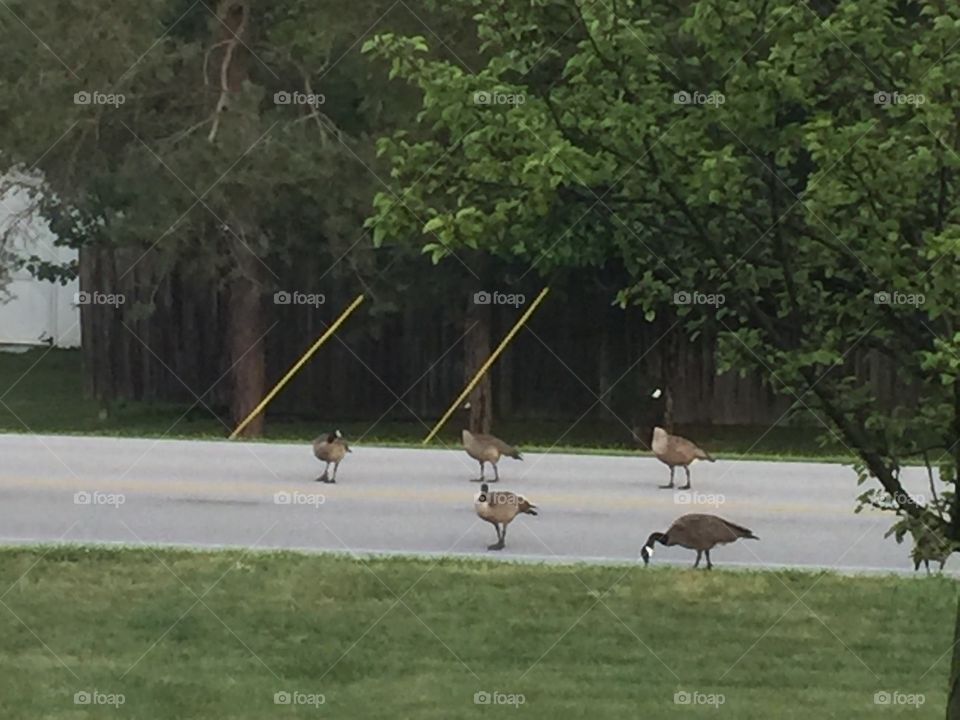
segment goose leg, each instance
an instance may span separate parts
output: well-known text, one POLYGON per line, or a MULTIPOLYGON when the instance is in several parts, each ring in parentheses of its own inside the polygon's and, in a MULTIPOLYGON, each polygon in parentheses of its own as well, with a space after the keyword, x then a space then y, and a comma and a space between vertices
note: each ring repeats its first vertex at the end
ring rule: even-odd
POLYGON ((495 477, 492 482, 498 482, 499 480, 499 476, 498 467, 497 463, 493 462, 495 463, 491 463, 494 470, 495 476, 495 477))
POLYGON ((484 477, 484 461, 478 461, 480 465, 481 472, 479 478, 471 480, 474 482, 483 482, 485 478, 484 477))
POLYGON ((698 567, 701 560, 702 552, 698 550, 695 562, 693 566, 694 568, 698 567))
POLYGON ((316 479, 317 482, 324 482, 324 483, 328 482, 328 472, 330 464, 331 463, 327 462, 324 471, 321 476, 316 479))
POLYGON ((711 570, 713 566, 710 557, 710 551, 706 549, 705 553, 707 562, 707 570, 711 570))
POLYGON ((686 485, 682 486, 680 489, 686 490, 691 488, 691 483, 690 479, 691 477, 690 472, 689 465, 683 467, 686 474, 686 485))
POLYGON ((332 483, 336 483, 336 476, 337 474, 340 461, 338 461, 334 463, 333 475, 332 476, 327 482, 332 483))
POLYGON ((504 548, 503 536, 505 533, 505 527, 504 532, 501 536, 501 530, 500 525, 494 523, 495 528, 497 533, 498 542, 492 545, 488 545, 488 550, 500 550, 504 548))
POLYGON ((674 487, 674 479, 675 467, 671 465, 670 468, 670 480, 669 484, 658 486, 662 489, 669 489, 674 487))

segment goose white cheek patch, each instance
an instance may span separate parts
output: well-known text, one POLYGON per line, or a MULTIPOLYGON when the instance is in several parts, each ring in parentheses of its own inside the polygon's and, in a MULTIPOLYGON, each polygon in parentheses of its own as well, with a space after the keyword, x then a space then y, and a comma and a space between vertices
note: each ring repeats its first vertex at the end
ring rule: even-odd
POLYGON ((654 554, 654 550, 652 547, 648 547, 646 548, 648 556, 648 557, 652 557, 654 554))

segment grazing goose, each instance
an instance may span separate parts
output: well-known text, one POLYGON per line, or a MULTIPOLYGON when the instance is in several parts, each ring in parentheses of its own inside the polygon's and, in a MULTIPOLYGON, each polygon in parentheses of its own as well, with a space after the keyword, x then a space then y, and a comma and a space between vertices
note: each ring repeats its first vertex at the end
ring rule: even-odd
MULTIPOLYGON (((941 573, 947 560, 954 550, 955 546, 934 529, 937 525, 931 522, 929 526, 924 520, 911 518, 907 521, 910 534, 913 538, 914 544, 911 554, 915 572, 919 570, 921 563, 925 566, 928 576, 930 572, 930 561, 939 562, 939 569, 941 573)), ((946 531, 941 526, 940 531, 946 531)))
POLYGON ((914 546, 911 556, 914 562, 914 568, 916 572, 923 563, 929 576, 930 572, 930 561, 939 562, 939 572, 942 572, 946 562, 952 551, 945 546, 939 538, 929 537, 916 537, 914 546))
MULTIPOLYGON (((480 477, 472 481, 477 482, 484 482, 485 463, 490 463, 494 470, 495 476, 492 482, 500 481, 497 464, 501 456, 506 456, 519 460, 523 459, 521 454, 518 450, 492 435, 482 434, 475 434, 467 429, 462 429, 462 443, 468 455, 479 462, 481 470, 480 477)), ((463 406, 462 410, 470 410, 470 402, 463 406)))
POLYGON ((480 487, 480 491, 475 498, 474 507, 477 514, 480 518, 494 525, 498 539, 498 543, 488 546, 488 550, 502 550, 505 546, 505 539, 507 527, 516 516, 521 513, 537 516, 536 506, 531 503, 523 496, 507 491, 498 491, 490 492, 487 484, 483 483, 480 487))
POLYGON ((335 483, 338 469, 340 463, 348 452, 352 452, 344 440, 340 430, 336 431, 325 436, 320 436, 313 441, 313 447, 314 453, 318 460, 326 463, 325 469, 322 475, 315 480, 318 482, 335 483), (333 467, 333 477, 328 476, 331 463, 333 467))
MULTIPOLYGON (((683 437, 669 434, 666 430, 658 426, 653 429, 651 448, 655 456, 670 468, 670 483, 659 487, 666 489, 674 487, 674 476, 676 467, 683 467, 686 474, 686 484, 679 489, 690 489, 691 485, 690 465, 699 460, 716 461, 707 452, 691 441, 683 437)), ((657 388, 652 397, 656 399, 660 397, 661 391, 657 388)))
POLYGON ((653 545, 657 542, 667 546, 678 545, 698 552, 693 568, 698 567, 702 554, 706 553, 707 569, 713 569, 709 551, 717 545, 730 543, 740 538, 751 539, 760 539, 750 530, 714 515, 693 513, 684 515, 677 519, 665 533, 654 532, 649 537, 641 550, 641 556, 646 566, 653 554, 653 545))

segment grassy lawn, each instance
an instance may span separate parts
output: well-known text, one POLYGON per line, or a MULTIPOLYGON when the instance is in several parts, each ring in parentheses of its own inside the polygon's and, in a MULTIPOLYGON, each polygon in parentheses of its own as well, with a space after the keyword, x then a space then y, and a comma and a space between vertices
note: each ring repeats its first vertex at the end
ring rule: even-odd
MULTIPOLYGON (((190 405, 131 403, 111 407, 107 413, 97 403, 83 397, 79 352, 71 351, 36 351, 19 354, 0 353, 0 432, 62 433, 183 438, 223 438, 229 433, 224 424, 199 407, 183 418, 190 405)), ((718 456, 738 457, 747 452, 754 459, 812 459, 848 462, 851 457, 839 443, 823 448, 817 444, 817 428, 734 426, 697 426, 678 428, 718 456)), ((571 430, 571 420, 507 421, 498 423, 496 432, 527 451, 546 450, 576 452, 637 453, 638 447, 630 444, 625 428, 614 420, 599 421, 588 418, 571 430), (563 443, 553 447, 557 438, 564 437, 563 443)), ((332 427, 339 427, 349 439, 363 437, 364 443, 386 445, 418 445, 428 431, 420 422, 385 419, 370 429, 376 418, 357 420, 338 418, 297 419, 268 417, 266 440, 305 441, 332 427)), ((439 440, 446 444, 459 446, 459 429, 453 421, 444 428, 439 440)))
POLYGON ((292 554, 66 547, 0 549, 0 701, 0 718, 262 718, 269 717, 408 718, 668 718, 672 717, 811 718, 942 717, 953 620, 956 586, 943 578, 847 577, 825 574, 586 566, 562 567, 476 561, 393 559, 354 560, 347 557, 292 554), (875 705, 877 692, 924 695, 921 707, 875 705), (102 702, 123 694, 119 708, 74 704, 75 693, 97 691, 102 702), (475 704, 479 692, 498 692, 521 707, 475 704), (322 705, 277 705, 274 696, 289 692, 322 705), (722 705, 678 704, 676 693, 698 693, 697 699, 722 705))

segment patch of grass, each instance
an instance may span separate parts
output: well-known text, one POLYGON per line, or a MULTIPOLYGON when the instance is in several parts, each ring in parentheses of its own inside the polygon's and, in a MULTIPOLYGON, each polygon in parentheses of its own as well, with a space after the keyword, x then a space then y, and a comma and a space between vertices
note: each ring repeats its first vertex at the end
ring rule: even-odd
POLYGON ((875 692, 890 691, 924 695, 924 705, 909 718, 940 717, 950 656, 937 661, 951 643, 955 586, 943 578, 854 577, 796 572, 697 571, 660 567, 553 566, 454 560, 372 559, 361 561, 342 556, 231 551, 227 552, 67 547, 0 550, 0 577, 7 592, 0 613, 0 717, 25 718, 137 717, 150 719, 303 717, 467 719, 513 710, 474 704, 475 692, 522 695, 525 718, 719 717, 714 706, 675 704, 675 693, 723 696, 724 718, 873 718, 890 709, 874 705, 875 692), (126 696, 121 709, 74 705, 74 694, 95 691, 126 696), (274 704, 277 692, 324 695, 322 708, 274 704))
MULTIPOLYGON (((138 402, 116 404, 108 408, 84 397, 79 351, 33 351, 20 354, 0 353, 0 432, 62 433, 146 437, 197 438, 223 438, 230 433, 226 425, 199 407, 188 413, 189 405, 138 402)), ((722 426, 686 426, 677 428, 720 457, 782 460, 786 459, 849 462, 852 458, 842 445, 818 446, 819 429, 798 427, 722 426)), ((571 428, 572 419, 506 420, 497 424, 497 433, 525 450, 617 454, 637 454, 640 447, 630 440, 627 430, 618 421, 587 418, 571 428)), ((418 446, 429 431, 420 422, 385 419, 370 429, 376 418, 353 420, 338 418, 303 419, 268 416, 266 441, 306 441, 333 427, 339 427, 348 438, 361 438, 369 445, 418 446)), ((459 429, 455 422, 448 423, 436 442, 459 448, 459 429)))

